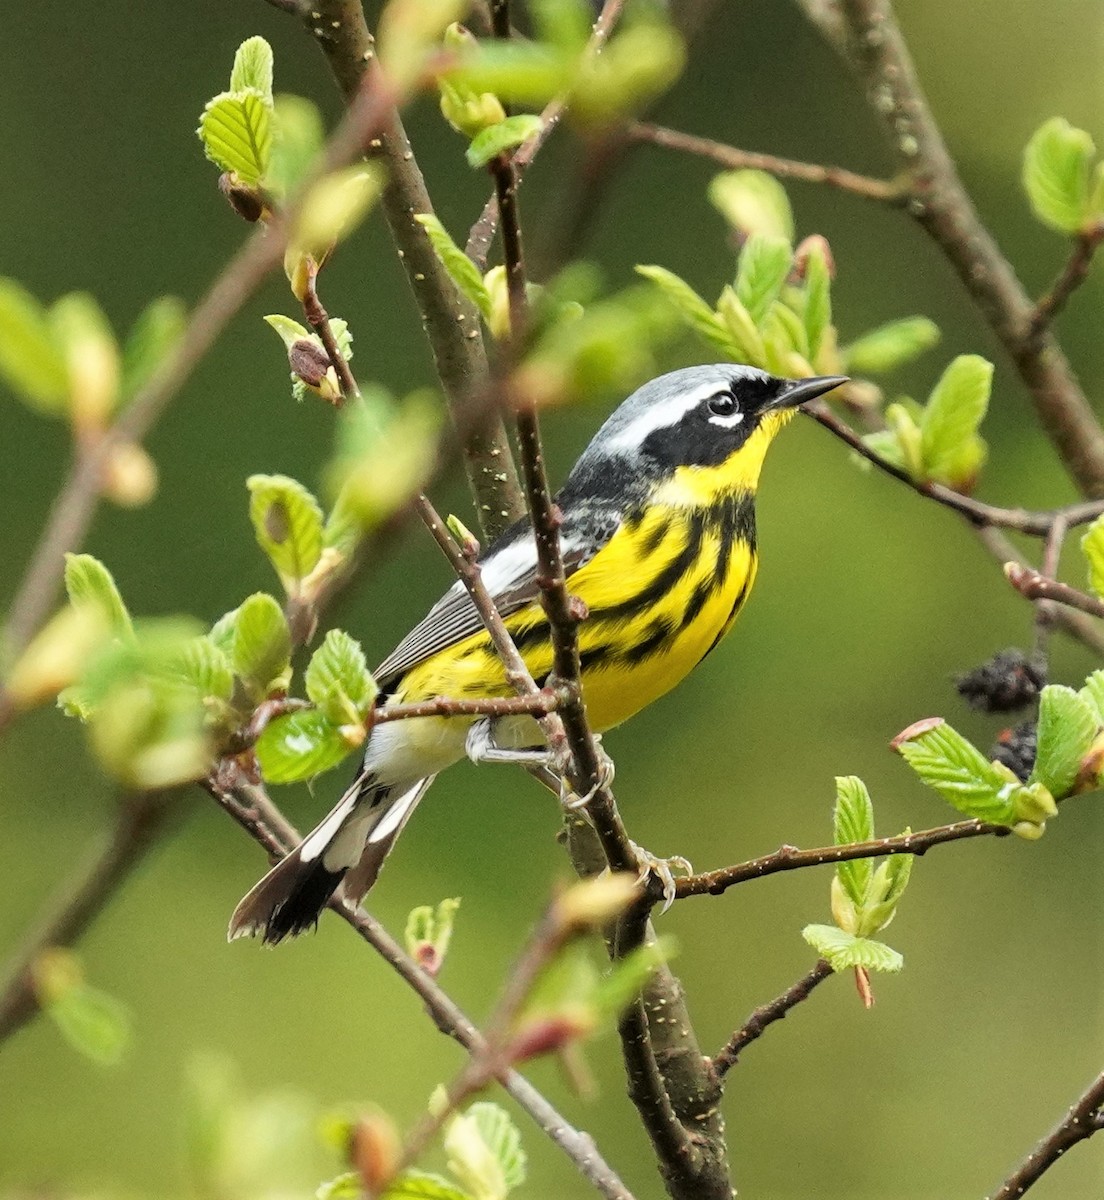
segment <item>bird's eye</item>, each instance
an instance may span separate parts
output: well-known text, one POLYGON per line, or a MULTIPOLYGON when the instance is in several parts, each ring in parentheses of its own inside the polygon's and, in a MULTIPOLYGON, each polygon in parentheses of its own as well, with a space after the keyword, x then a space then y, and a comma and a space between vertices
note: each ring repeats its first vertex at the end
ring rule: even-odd
POLYGON ((728 391, 722 391, 711 397, 708 402, 709 411, 718 416, 730 416, 739 411, 739 405, 734 395, 728 391))

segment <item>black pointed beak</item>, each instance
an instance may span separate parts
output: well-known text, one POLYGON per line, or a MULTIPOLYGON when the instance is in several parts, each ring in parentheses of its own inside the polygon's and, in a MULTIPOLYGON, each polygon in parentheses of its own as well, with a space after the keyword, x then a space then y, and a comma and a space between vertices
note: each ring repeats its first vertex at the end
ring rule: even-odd
POLYGON ((769 407, 775 409, 797 407, 849 381, 847 376, 826 376, 784 381, 777 397, 769 407))

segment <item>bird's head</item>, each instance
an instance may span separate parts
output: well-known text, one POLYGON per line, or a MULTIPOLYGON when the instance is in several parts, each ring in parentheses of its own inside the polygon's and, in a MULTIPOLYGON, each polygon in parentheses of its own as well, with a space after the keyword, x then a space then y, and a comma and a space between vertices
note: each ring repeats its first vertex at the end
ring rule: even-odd
POLYGON ((767 448, 779 430, 789 421, 798 406, 847 381, 845 377, 835 376, 791 380, 775 377, 761 370, 744 365, 714 364, 675 370, 643 385, 619 406, 594 437, 578 466, 592 476, 603 470, 629 473, 662 493, 658 498, 674 503, 706 502, 719 491, 755 491, 767 448))

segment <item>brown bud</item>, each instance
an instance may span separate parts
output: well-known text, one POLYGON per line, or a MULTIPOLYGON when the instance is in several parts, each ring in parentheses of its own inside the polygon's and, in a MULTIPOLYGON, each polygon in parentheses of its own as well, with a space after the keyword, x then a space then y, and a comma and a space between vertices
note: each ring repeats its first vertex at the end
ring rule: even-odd
POLYGON ((320 387, 332 363, 325 349, 309 338, 300 338, 293 343, 288 352, 289 364, 293 373, 310 387, 320 387))
POLYGON ((240 183, 232 172, 227 172, 220 175, 218 183, 219 189, 235 212, 247 222, 255 223, 263 217, 265 210, 264 200, 259 192, 240 183))
POLYGON ((792 273, 793 278, 798 281, 804 279, 808 260, 812 252, 819 252, 824 259, 830 279, 834 279, 836 274, 834 258, 829 244, 826 238, 818 234, 808 236, 801 241, 795 249, 792 273))
POLYGON ((398 1134, 391 1119, 381 1111, 363 1115, 352 1128, 349 1141, 349 1160, 370 1195, 375 1195, 392 1180, 398 1166, 401 1147, 398 1134))

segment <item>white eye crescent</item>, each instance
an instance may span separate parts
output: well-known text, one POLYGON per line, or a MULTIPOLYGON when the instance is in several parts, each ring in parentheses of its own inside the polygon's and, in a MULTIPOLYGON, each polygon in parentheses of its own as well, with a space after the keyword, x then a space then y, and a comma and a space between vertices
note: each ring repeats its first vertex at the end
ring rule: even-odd
POLYGON ((708 419, 710 423, 723 428, 732 428, 739 425, 743 420, 744 414, 740 411, 739 404, 734 395, 729 391, 725 390, 717 393, 709 398, 708 405, 711 415, 708 419))

